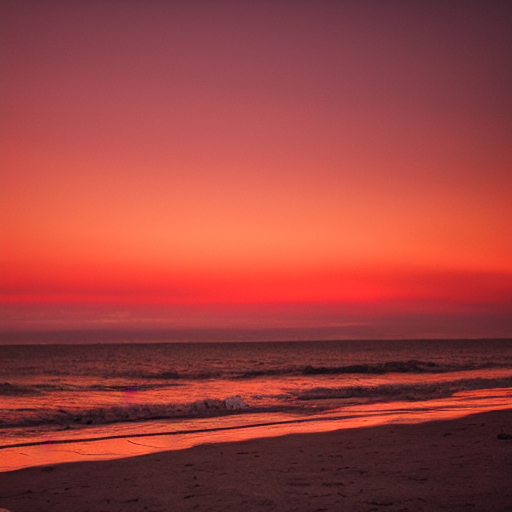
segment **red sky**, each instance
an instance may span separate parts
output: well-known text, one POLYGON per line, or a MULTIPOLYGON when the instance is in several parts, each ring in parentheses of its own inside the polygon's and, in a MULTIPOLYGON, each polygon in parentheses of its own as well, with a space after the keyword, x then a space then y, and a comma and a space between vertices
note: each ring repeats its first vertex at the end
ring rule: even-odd
POLYGON ((285 326, 366 325, 377 336, 512 336, 512 4, 507 1, 277 1, 218 2, 1 0, 0 11, 0 330, 111 325, 150 326, 285 326))

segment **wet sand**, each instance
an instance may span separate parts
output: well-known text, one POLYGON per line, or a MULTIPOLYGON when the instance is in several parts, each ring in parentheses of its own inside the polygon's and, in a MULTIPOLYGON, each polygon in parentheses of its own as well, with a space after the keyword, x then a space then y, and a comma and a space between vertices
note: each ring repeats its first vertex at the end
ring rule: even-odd
POLYGON ((473 415, 454 420, 408 425, 390 425, 314 434, 299 434, 234 443, 202 445, 187 450, 164 452, 118 460, 73 463, 24 469, 0 474, 0 506, 13 512, 116 511, 311 511, 493 511, 512 511, 512 439, 506 439, 512 432, 512 409, 473 415))

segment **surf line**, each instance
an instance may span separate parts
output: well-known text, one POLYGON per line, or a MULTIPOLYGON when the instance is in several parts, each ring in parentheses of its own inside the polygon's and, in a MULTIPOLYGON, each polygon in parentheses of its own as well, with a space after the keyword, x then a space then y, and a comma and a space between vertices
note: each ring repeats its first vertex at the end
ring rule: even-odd
POLYGON ((393 412, 383 414, 382 413, 368 414, 360 414, 336 416, 310 418, 291 420, 286 420, 275 422, 268 422, 244 425, 209 428, 190 430, 183 430, 160 432, 132 434, 120 434, 116 435, 86 438, 38 441, 5 445, 0 445, 0 450, 5 449, 26 447, 44 445, 52 445, 80 443, 119 439, 140 438, 148 437, 169 436, 223 431, 238 430, 262 427, 322 421, 342 420, 374 416, 385 416, 393 412))

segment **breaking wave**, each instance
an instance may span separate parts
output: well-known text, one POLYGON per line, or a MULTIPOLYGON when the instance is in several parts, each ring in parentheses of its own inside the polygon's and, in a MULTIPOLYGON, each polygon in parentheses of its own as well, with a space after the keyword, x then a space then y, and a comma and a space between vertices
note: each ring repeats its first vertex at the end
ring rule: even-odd
POLYGON ((35 395, 39 394, 42 392, 33 386, 20 385, 12 384, 8 382, 3 382, 5 383, 0 383, 0 396, 12 396, 35 395))
POLYGON ((125 374, 119 376, 150 380, 179 380, 238 379, 250 379, 270 377, 293 376, 359 374, 373 374, 406 373, 416 374, 429 373, 444 373, 493 368, 507 367, 510 365, 497 363, 473 364, 443 364, 430 361, 406 360, 367 364, 358 364, 335 366, 294 365, 278 367, 257 369, 253 368, 240 370, 226 369, 214 371, 192 372, 171 370, 151 373, 135 373, 125 374))
MULTIPOLYGON (((272 396, 280 401, 281 405, 276 404, 264 406, 252 406, 250 397, 245 401, 240 395, 232 396, 223 399, 207 398, 188 403, 145 403, 113 405, 81 409, 76 408, 62 409, 32 409, 22 408, 0 411, 0 428, 45 426, 83 427, 127 422, 210 417, 257 412, 284 411, 306 414, 319 412, 319 410, 342 406, 353 400, 369 403, 399 401, 411 401, 428 400, 452 396, 457 392, 501 388, 512 388, 512 377, 486 379, 478 378, 453 380, 441 382, 407 383, 327 387, 314 387, 304 390, 290 390, 286 396, 280 395, 272 396)), ((16 388, 10 384, 6 389, 16 388)), ((253 399, 262 398, 254 394, 253 399)), ((18 394, 26 392, 18 390, 18 394)))
POLYGON ((409 384, 384 384, 373 386, 352 386, 331 388, 319 387, 297 393, 296 399, 302 401, 361 398, 367 398, 373 401, 406 400, 424 400, 448 397, 458 392, 482 389, 491 389, 512 387, 512 377, 507 378, 487 379, 462 379, 444 382, 409 384))
POLYGON ((37 395, 61 391, 104 392, 134 390, 140 391, 173 386, 180 386, 192 381, 201 381, 217 379, 222 380, 252 380, 260 378, 301 377, 328 375, 379 375, 396 373, 407 374, 435 374, 494 368, 510 367, 500 363, 488 364, 442 364, 430 361, 409 360, 367 364, 358 364, 335 366, 294 365, 269 368, 261 368, 240 369, 226 368, 221 371, 209 371, 196 372, 169 370, 154 372, 114 372, 114 375, 94 375, 100 382, 86 384, 82 383, 65 381, 55 382, 37 382, 30 385, 13 384, 8 382, 0 383, 0 396, 11 397, 37 395), (124 382, 109 380, 110 376, 119 379, 124 382))
POLYGON ((312 377, 326 375, 380 375, 397 373, 402 374, 436 374, 476 370, 510 368, 510 362, 503 360, 490 363, 443 363, 416 359, 342 365, 317 365, 313 364, 301 365, 275 365, 261 366, 254 364, 234 365, 224 364, 219 367, 207 369, 177 367, 161 368, 157 370, 116 368, 109 366, 103 367, 85 368, 75 367, 70 370, 64 368, 57 370, 52 368, 41 371, 39 377, 43 380, 27 385, 12 384, 8 382, 0 383, 0 396, 17 396, 59 391, 112 391, 125 389, 131 386, 140 390, 182 385, 194 381, 223 380, 249 380, 285 377, 312 377), (79 382, 75 377, 94 378, 95 384, 79 382), (50 382, 48 376, 52 377, 50 382))
POLYGON ((76 410, 54 409, 35 410, 20 409, 12 411, 0 419, 0 426, 8 428, 46 425, 73 426, 103 425, 116 423, 148 420, 182 418, 194 418, 227 415, 237 413, 249 408, 239 395, 222 399, 205 399, 183 404, 172 403, 168 404, 134 404, 76 410))
POLYGON ((441 373, 445 372, 465 370, 466 368, 442 365, 432 362, 425 362, 414 360, 408 361, 397 361, 373 364, 362 364, 339 366, 314 366, 310 365, 277 369, 261 370, 251 370, 235 376, 241 378, 253 378, 265 376, 298 375, 296 376, 319 375, 356 374, 375 374, 398 373, 441 373))

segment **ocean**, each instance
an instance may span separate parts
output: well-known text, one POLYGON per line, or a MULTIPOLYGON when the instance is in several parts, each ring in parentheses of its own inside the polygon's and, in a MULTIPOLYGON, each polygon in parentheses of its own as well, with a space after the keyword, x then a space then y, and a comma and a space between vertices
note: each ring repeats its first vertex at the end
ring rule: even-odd
POLYGON ((512 340, 277 341, 241 342, 226 334, 201 334, 216 341, 197 341, 202 336, 184 331, 178 335, 129 333, 67 333, 65 337, 43 333, 26 335, 22 344, 0 345, 0 471, 68 461, 114 458, 165 450, 186 448, 198 444, 298 433, 360 427, 393 422, 415 422, 456 417, 476 412, 512 407, 512 340))

